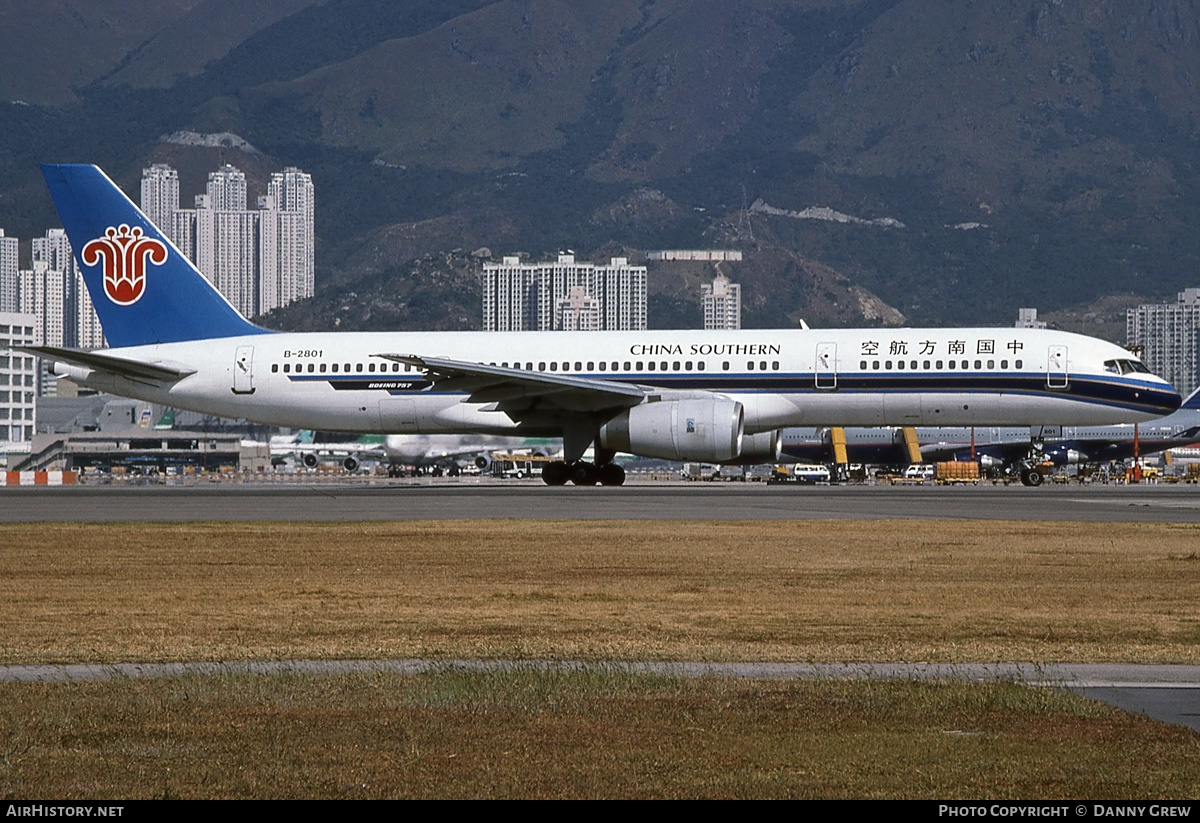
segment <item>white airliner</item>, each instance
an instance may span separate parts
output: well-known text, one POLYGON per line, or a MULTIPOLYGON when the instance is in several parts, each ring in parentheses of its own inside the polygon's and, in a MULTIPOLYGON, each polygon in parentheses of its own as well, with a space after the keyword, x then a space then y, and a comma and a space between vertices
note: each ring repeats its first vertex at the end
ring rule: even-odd
POLYGON ((546 484, 622 484, 625 472, 613 460, 615 453, 712 463, 769 462, 779 456, 780 430, 787 426, 1092 425, 1153 419, 1177 409, 1180 395, 1127 351, 1107 342, 1063 332, 1014 328, 587 332, 275 333, 252 324, 240 315, 99 168, 85 165, 51 165, 42 168, 112 350, 90 352, 46 346, 28 349, 54 362, 54 372, 100 390, 199 412, 289 427, 364 433, 439 433, 563 437, 565 459, 548 463, 542 474, 546 484), (581 459, 594 443, 595 463, 581 459))

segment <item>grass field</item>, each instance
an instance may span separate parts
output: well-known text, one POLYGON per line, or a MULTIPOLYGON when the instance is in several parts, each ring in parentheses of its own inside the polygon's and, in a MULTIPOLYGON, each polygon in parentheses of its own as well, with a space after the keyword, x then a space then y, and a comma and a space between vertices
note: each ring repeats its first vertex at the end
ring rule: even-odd
POLYGON ((1200 664, 1200 529, 1190 526, 1131 524, 919 522, 692 522, 427 521, 361 524, 37 525, 0 527, 0 663, 402 657, 613 660, 1176 662, 1200 664))
POLYGON ((1062 694, 1010 684, 725 681, 633 675, 599 660, 1200 662, 1200 530, 1183 526, 941 522, 668 523, 464 521, 363 524, 0 525, 0 612, 4 663, 420 657, 599 661, 579 673, 525 668, 425 675, 225 676, 70 684, 0 684, 0 794, 7 798, 276 797, 813 797, 1179 798, 1200 796, 1200 735, 1062 694))

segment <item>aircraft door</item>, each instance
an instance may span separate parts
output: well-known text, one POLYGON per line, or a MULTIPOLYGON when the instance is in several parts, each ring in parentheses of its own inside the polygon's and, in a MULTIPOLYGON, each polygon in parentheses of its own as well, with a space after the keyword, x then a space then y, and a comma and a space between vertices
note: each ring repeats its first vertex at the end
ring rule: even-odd
POLYGON ((819 390, 835 390, 837 386, 836 355, 836 343, 817 343, 814 372, 815 388, 819 390))
POLYGON ((1048 352, 1047 381, 1047 389, 1067 389, 1069 384, 1068 361, 1068 351, 1065 345, 1050 345, 1048 352))
POLYGON ((236 394, 253 394, 255 390, 253 383, 253 364, 254 346, 238 346, 235 351, 235 359, 232 391, 236 394))

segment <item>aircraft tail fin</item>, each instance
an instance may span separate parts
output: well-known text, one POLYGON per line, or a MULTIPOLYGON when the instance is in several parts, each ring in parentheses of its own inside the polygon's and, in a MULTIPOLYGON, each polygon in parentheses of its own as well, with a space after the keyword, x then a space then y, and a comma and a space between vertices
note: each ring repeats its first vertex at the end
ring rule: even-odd
POLYGON ((120 347, 270 333, 246 320, 206 278, 98 167, 91 165, 43 165, 43 172, 109 345, 120 347))
POLYGON ((1200 409, 1200 388, 1196 388, 1183 402, 1180 408, 1185 409, 1197 410, 1200 409))

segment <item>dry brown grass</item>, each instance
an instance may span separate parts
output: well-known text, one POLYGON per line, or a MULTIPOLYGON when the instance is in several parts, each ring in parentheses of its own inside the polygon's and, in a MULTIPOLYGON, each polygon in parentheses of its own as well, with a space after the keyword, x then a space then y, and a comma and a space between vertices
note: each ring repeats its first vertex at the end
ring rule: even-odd
POLYGON ((1200 588, 1200 530, 1192 526, 1131 524, 830 521, 774 522, 461 521, 356 524, 0 525, 0 663, 392 657, 716 660, 1175 662, 1200 663, 1200 621, 1194 600, 1200 588))
POLYGON ((1055 692, 1000 683, 982 685, 903 682, 755 682, 637 676, 615 670, 517 671, 445 672, 425 676, 213 677, 73 684, 0 684, 0 796, 6 799, 518 797, 631 797, 1124 798, 1195 797, 1200 790, 1199 735, 1055 692))

